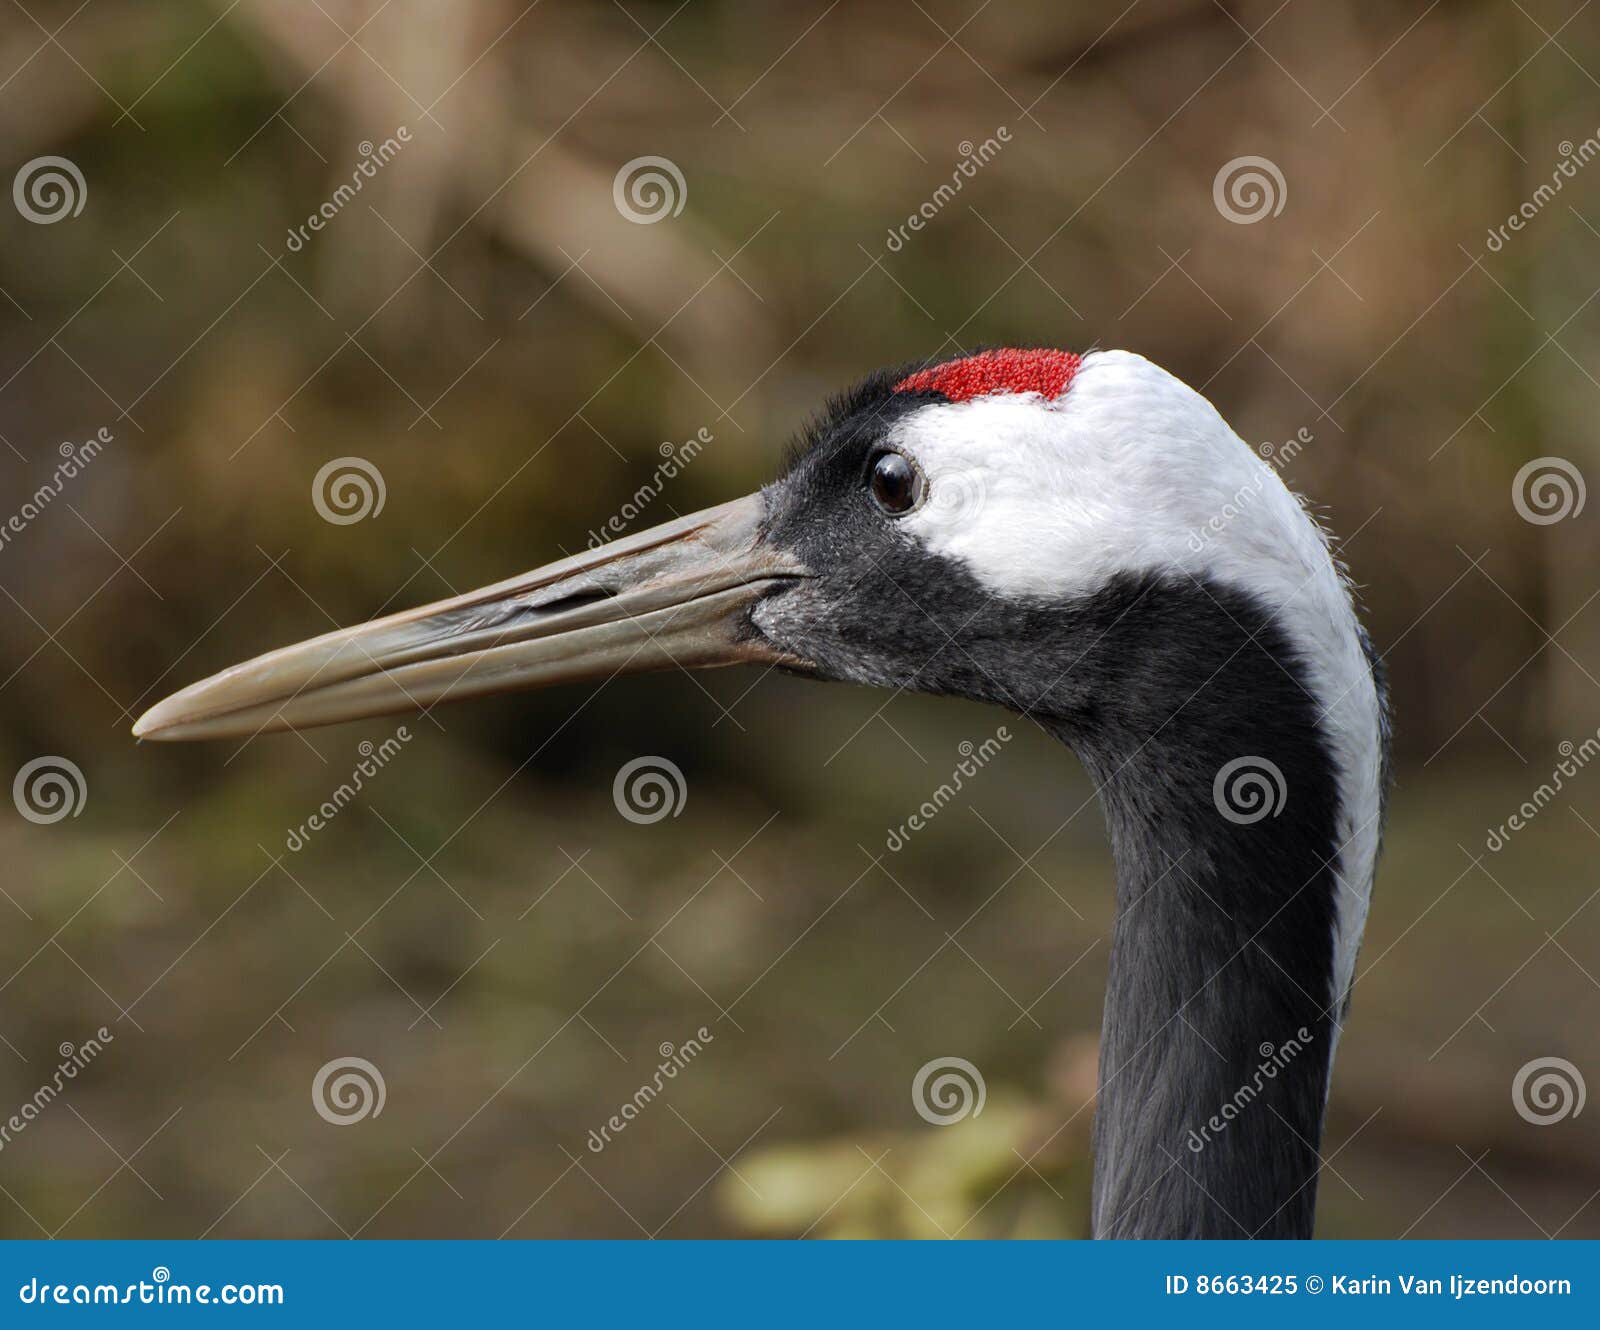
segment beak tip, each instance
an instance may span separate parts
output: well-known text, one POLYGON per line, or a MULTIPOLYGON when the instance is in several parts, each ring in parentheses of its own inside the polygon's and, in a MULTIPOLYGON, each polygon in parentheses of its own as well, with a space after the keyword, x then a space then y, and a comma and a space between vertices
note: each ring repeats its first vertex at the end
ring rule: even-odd
POLYGON ((176 721, 169 715, 163 714, 169 710, 168 700, 159 703, 147 710, 136 720, 131 729, 132 735, 139 740, 150 740, 163 741, 182 737, 176 721))

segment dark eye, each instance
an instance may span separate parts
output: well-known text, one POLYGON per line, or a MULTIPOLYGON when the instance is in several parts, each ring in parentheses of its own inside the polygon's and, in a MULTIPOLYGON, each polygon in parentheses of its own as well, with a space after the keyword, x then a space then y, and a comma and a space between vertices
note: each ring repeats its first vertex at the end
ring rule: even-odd
POLYGON ((875 501, 884 512, 891 515, 901 515, 913 509, 921 498, 922 483, 920 475, 911 463, 900 453, 886 451, 878 455, 871 465, 870 488, 875 501))

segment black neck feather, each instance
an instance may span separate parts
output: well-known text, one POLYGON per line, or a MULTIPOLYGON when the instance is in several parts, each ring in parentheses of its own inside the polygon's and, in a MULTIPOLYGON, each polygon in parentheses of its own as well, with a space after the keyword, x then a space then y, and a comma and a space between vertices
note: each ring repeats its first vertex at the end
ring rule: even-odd
POLYGON ((1103 1022, 1095 1143, 1094 1229, 1098 1236, 1176 1238, 1302 1237, 1311 1235, 1321 1134, 1337 1012, 1332 1003, 1339 784, 1301 663, 1280 629, 1250 597, 1221 587, 1138 579, 1112 589, 1085 612, 1097 620, 1077 669, 1098 680, 1091 709, 1067 707, 1056 727, 1078 751, 1099 787, 1117 865, 1117 910, 1103 1022), (1219 790, 1218 772, 1238 764, 1219 790))

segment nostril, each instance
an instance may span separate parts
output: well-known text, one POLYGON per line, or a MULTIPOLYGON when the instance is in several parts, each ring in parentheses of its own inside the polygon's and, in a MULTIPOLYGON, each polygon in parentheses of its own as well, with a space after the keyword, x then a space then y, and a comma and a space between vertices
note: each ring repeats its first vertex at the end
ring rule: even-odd
POLYGON ((614 598, 617 593, 613 590, 602 588, 592 588, 576 592, 539 605, 535 608, 542 614, 560 614, 614 598))

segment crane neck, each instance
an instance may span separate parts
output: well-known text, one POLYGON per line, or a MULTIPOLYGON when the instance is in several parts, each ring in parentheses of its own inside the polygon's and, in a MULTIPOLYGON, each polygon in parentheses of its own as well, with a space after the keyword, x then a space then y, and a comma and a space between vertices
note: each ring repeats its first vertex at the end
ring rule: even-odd
POLYGON ((1117 866, 1116 913, 1103 1019, 1095 1132, 1094 1231, 1101 1237, 1309 1237, 1312 1231, 1323 1120, 1336 1029, 1329 985, 1333 888, 1314 852, 1286 853, 1239 854, 1185 835, 1203 809, 1146 809, 1116 789, 1119 779, 1103 792, 1117 866))
POLYGON ((1101 1237, 1183 1238, 1308 1237, 1312 1231, 1323 1120, 1340 1005, 1334 1000, 1341 786, 1330 744, 1297 657, 1270 618, 1246 598, 1166 585, 1130 589, 1127 606, 1111 606, 1083 670, 1120 670, 1112 707, 1064 698, 1057 730, 1077 751, 1097 784, 1116 863, 1116 909, 1103 1021, 1095 1128, 1094 1232, 1101 1237))

